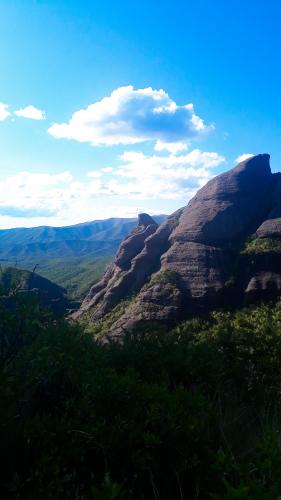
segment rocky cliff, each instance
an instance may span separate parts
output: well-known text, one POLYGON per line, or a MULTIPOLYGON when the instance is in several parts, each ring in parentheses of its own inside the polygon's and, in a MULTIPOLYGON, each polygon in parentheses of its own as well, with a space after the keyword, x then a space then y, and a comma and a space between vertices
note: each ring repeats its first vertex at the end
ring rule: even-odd
POLYGON ((93 286, 77 314, 76 318, 85 318, 92 323, 104 318, 111 319, 108 323, 112 336, 119 335, 143 321, 150 320, 173 322, 181 319, 199 310, 231 303, 243 304, 255 300, 271 298, 281 295, 281 174, 272 174, 268 154, 260 154, 244 161, 231 170, 218 176, 207 183, 186 206, 170 216, 159 227, 149 215, 140 214, 139 225, 125 238, 118 251, 115 260, 107 270, 102 280, 93 286))

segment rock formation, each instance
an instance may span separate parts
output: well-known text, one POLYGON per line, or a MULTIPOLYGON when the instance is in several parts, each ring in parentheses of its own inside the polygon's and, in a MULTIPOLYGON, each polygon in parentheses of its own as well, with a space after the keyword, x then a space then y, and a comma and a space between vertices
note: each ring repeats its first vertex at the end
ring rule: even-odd
POLYGON ((109 267, 105 273, 101 281, 93 286, 82 305, 80 310, 73 315, 76 319, 86 312, 92 310, 91 319, 98 319, 115 307, 122 299, 140 288, 147 278, 147 273, 143 272, 138 272, 133 268, 132 263, 137 256, 142 252, 146 240, 158 229, 158 225, 148 214, 139 214, 138 226, 124 239, 119 248, 114 262, 109 267))
POLYGON ((281 237, 281 174, 279 173, 272 176, 274 180, 273 185, 274 185, 272 198, 273 204, 272 208, 269 213, 266 219, 257 230, 257 237, 262 238, 281 237))
POLYGON ((107 270, 102 280, 93 286, 77 314, 76 318, 87 317, 88 321, 94 322, 104 317, 125 299, 132 298, 126 307, 115 317, 110 328, 112 336, 119 335, 124 331, 132 329, 139 322, 149 320, 176 321, 195 311, 221 305, 225 300, 244 301, 250 297, 263 298, 263 294, 270 288, 272 296, 280 293, 281 269, 272 268, 260 259, 260 265, 252 265, 253 257, 242 251, 248 237, 252 235, 257 239, 281 237, 281 174, 271 174, 268 154, 260 154, 244 161, 231 170, 218 176, 207 183, 186 206, 170 216, 159 226, 147 215, 141 213, 138 227, 127 236, 119 248, 115 261, 107 270))

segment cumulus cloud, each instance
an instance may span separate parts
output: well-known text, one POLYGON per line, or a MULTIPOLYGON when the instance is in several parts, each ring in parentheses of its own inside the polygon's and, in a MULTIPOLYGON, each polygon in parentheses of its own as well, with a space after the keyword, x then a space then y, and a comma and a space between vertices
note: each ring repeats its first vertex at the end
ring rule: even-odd
POLYGON ((87 173, 88 177, 93 178, 97 178, 101 177, 102 173, 103 172, 96 171, 92 171, 87 173))
POLYGON ((14 112, 15 115, 28 119, 37 120, 44 120, 45 118, 45 112, 42 110, 32 105, 28 105, 28 106, 19 109, 14 112))
POLYGON ((38 212, 47 213, 56 213, 59 209, 65 197, 65 190, 69 188, 73 182, 73 178, 69 171, 58 174, 53 174, 22 172, 12 176, 7 177, 0 181, 0 215, 11 215, 11 208, 14 215, 17 211, 18 216, 34 213, 34 216, 37 216, 38 212))
MULTIPOLYGON (((124 86, 113 91, 110 96, 105 97, 101 100, 90 105, 86 108, 75 112, 68 123, 54 123, 48 130, 49 134, 56 138, 72 139, 81 142, 87 142, 94 146, 108 146, 124 144, 134 144, 146 141, 158 141, 158 147, 164 149, 163 144, 180 143, 185 143, 204 134, 213 127, 207 126, 201 117, 195 114, 193 104, 179 105, 175 103, 163 89, 155 90, 150 87, 136 90, 133 86, 124 86)), ((183 150, 183 146, 176 150, 183 150)))
POLYGON ((235 159, 234 163, 239 163, 244 161, 254 156, 254 154, 250 153, 245 153, 243 154, 242 154, 235 159))
POLYGON ((8 111, 8 105, 1 102, 0 103, 0 121, 3 121, 8 117, 12 114, 8 111))
POLYGON ((111 167, 105 167, 100 170, 104 173, 109 173, 113 172, 113 168, 111 167))
POLYGON ((118 180, 111 180, 109 184, 110 188, 116 192, 121 191, 123 195, 143 198, 172 199, 184 198, 187 200, 203 185, 213 176, 212 169, 223 162, 224 158, 217 153, 211 152, 204 152, 198 149, 196 149, 186 154, 177 156, 173 154, 164 157, 156 155, 145 155, 139 152, 125 152, 121 157, 122 163, 116 170, 116 176, 121 178, 127 181, 122 183, 118 180))
POLYGON ((155 145, 154 150, 158 152, 163 151, 167 151, 171 153, 176 154, 187 149, 187 144, 183 142, 169 142, 157 141, 155 145))
POLYGON ((154 203, 154 212, 169 212, 187 203, 191 196, 214 175, 213 169, 225 161, 222 156, 214 152, 205 152, 195 149, 186 154, 178 155, 170 154, 166 156, 154 155, 146 155, 140 152, 128 151, 121 155, 119 165, 115 168, 105 167, 99 171, 89 171, 83 178, 78 180, 68 171, 57 174, 22 172, 16 175, 0 179, 0 225, 14 226, 19 225, 53 224, 57 225, 72 224, 86 220, 116 216, 128 216, 136 215, 138 210, 149 211, 154 203))

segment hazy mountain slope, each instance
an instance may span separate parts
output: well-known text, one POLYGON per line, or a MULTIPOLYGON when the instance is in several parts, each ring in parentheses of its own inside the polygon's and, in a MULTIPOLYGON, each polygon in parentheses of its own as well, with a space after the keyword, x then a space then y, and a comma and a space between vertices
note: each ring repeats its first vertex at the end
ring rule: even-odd
MULTIPOLYGON (((49 227, 19 228, 4 230, 0 230, 0 263, 4 266, 16 266, 32 271, 36 264, 39 274, 59 285, 66 289, 68 297, 73 300, 81 300, 93 283, 100 278, 107 264, 111 259, 123 239, 133 228, 136 224, 136 219, 118 218, 111 218, 106 220, 94 221, 66 227, 49 227)), ((163 214, 154 218, 160 223, 166 218, 163 214)))
MULTIPOLYGON (((0 260, 16 261, 21 262, 33 260, 33 264, 38 264, 42 260, 57 258, 62 255, 66 258, 71 257, 100 256, 110 255, 114 254, 123 238, 129 233, 136 224, 136 219, 116 218, 112 218, 106 220, 94 221, 76 225, 64 227, 51 227, 19 228, 4 230, 0 230, 0 260)), ((156 216, 157 222, 162 222, 166 216, 156 216)))

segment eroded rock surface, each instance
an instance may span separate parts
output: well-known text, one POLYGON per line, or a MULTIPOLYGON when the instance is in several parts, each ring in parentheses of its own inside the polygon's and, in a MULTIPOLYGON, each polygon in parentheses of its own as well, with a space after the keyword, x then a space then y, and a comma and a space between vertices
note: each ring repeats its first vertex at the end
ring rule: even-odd
POLYGON ((281 274, 273 272, 260 272, 251 278, 245 291, 246 297, 246 303, 253 303, 260 300, 271 300, 281 295, 281 274))
POLYGON ((264 205, 272 180, 268 154, 261 154, 246 160, 233 169, 214 178, 205 185, 188 204, 184 210, 179 223, 172 236, 173 241, 192 241, 214 246, 226 243, 245 233, 256 222, 259 215, 264 216, 264 205))
POLYGON ((134 258, 140 255, 145 245, 146 240, 158 230, 158 224, 147 214, 140 214, 139 217, 138 225, 123 241, 118 249, 115 261, 108 267, 101 281, 94 285, 85 299, 79 311, 74 314, 74 318, 82 317, 85 313, 89 313, 91 320, 98 319, 108 312, 117 305, 119 301, 123 299, 135 291, 138 287, 138 283, 143 284, 147 276, 144 268, 140 269, 138 273, 133 267, 134 263, 134 258))
POLYGON ((281 174, 273 174, 273 196, 272 194, 273 205, 271 210, 269 213, 268 217, 260 226, 257 231, 257 236, 260 238, 272 238, 281 237, 281 174))
MULTIPOLYGON (((91 289, 78 314, 83 317, 86 313, 92 321, 100 319, 109 313, 125 298, 132 297, 131 302, 117 319, 115 318, 110 328, 110 335, 115 337, 132 328, 141 321, 153 320, 169 322, 177 321, 198 308, 216 307, 222 302, 228 283, 232 281, 237 264, 236 257, 239 253, 239 246, 243 240, 257 231, 258 237, 280 234, 281 224, 281 174, 271 174, 268 154, 260 154, 241 163, 231 170, 218 176, 207 183, 186 206, 168 217, 159 227, 149 216, 142 214, 137 227, 122 243, 117 253, 115 261, 107 270, 102 280, 91 289)), ((241 283, 236 289, 238 294, 249 297, 256 290, 267 288, 279 290, 279 278, 271 269, 268 274, 249 276, 239 271, 241 283)))

